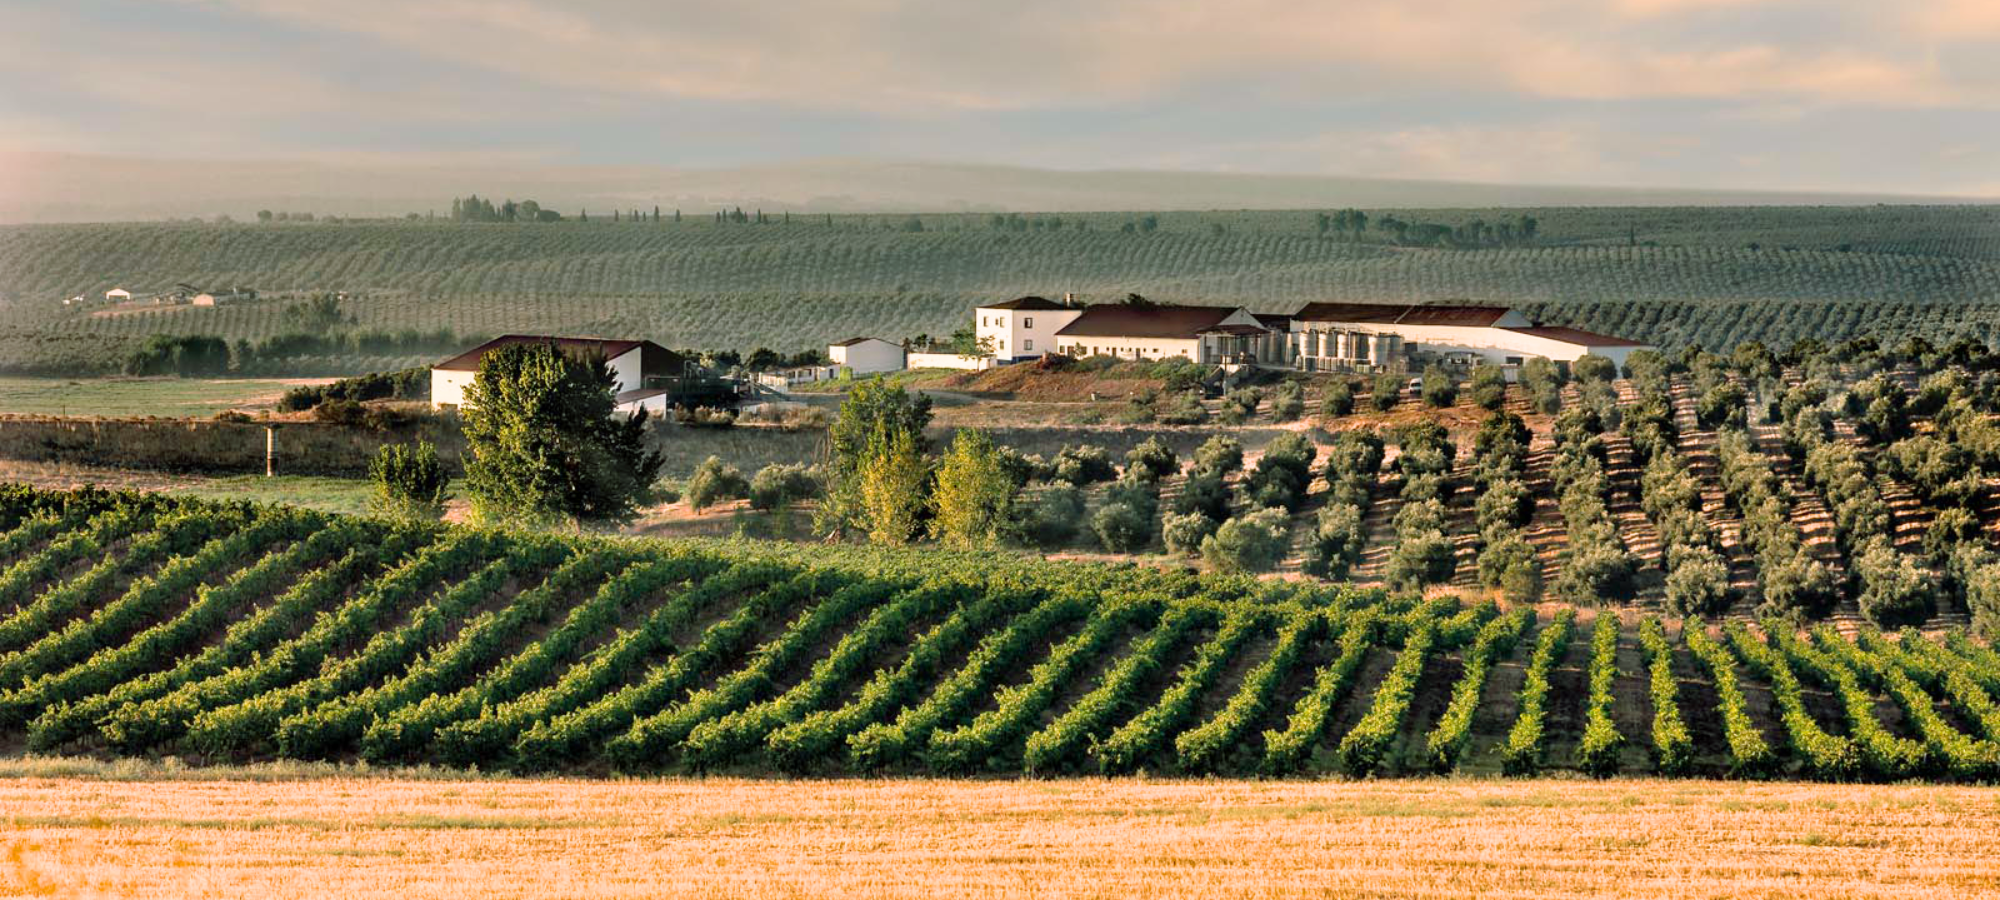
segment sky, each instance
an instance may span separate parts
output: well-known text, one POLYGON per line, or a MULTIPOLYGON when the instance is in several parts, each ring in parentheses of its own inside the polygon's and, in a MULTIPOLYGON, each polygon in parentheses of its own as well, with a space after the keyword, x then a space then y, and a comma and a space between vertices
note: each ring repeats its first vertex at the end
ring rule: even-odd
POLYGON ((1510 183, 2000 196, 2000 0, 1234 0, 1202 3, 1137 0, 738 0, 0 0, 0 149, 208 160, 285 159, 356 163, 723 167, 825 159, 933 160, 1077 170, 1142 169, 1364 176, 1510 183))

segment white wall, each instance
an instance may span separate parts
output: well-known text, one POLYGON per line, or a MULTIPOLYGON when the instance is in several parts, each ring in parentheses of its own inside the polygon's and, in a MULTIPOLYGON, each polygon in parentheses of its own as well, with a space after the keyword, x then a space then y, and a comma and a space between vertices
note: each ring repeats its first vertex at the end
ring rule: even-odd
POLYGON ((1170 357, 1181 357, 1199 362, 1204 361, 1200 340, 1194 339, 1065 336, 1061 338, 1058 348, 1066 354, 1080 358, 1092 355, 1107 355, 1127 359, 1164 359, 1170 357))
POLYGON ((966 358, 953 353, 932 353, 910 352, 906 358, 905 365, 910 369, 936 368, 947 369, 982 370, 993 368, 997 364, 992 357, 982 357, 966 358))
MULTIPOLYGON (((464 405, 465 390, 474 380, 477 371, 450 370, 433 368, 431 372, 431 401, 434 408, 464 405)), ((614 380, 613 394, 643 387, 641 348, 635 348, 609 361, 614 380)))
POLYGON ((830 345, 828 352, 832 363, 849 367, 857 374, 868 374, 897 371, 905 368, 904 350, 901 346, 877 339, 868 339, 852 345, 830 345))
POLYGON ((476 373, 471 371, 446 370, 433 368, 431 372, 431 399, 434 408, 463 405, 465 389, 471 384, 476 373))
POLYGON ((1517 364, 1530 357, 1540 356, 1559 361, 1572 361, 1586 354, 1605 356, 1622 367, 1632 351, 1649 348, 1629 345, 1589 346, 1532 335, 1497 327, 1473 326, 1353 324, 1346 323, 1294 322, 1295 331, 1349 330, 1397 334, 1416 349, 1440 353, 1452 351, 1472 352, 1497 365, 1517 364))
POLYGON ((976 337, 991 339, 996 356, 1004 360, 1039 356, 1053 351, 1057 343, 1056 332, 1074 321, 1083 312, 1078 309, 1044 310, 1012 310, 981 308, 974 311, 976 337))

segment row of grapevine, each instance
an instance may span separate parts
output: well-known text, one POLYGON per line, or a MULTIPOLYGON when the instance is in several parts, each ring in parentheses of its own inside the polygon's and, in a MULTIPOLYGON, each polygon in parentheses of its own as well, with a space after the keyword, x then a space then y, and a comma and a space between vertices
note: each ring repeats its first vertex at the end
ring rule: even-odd
MULTIPOLYGON (((74 606, 61 626, 0 658, 17 679, 0 696, 0 730, 40 751, 155 753, 210 760, 281 757, 470 765, 516 771, 1064 773, 1068 771, 1370 775, 1499 767, 1517 775, 1559 764, 1602 775, 1622 768, 1617 730, 1619 621, 1601 612, 1589 636, 1579 732, 1551 712, 1575 617, 1559 611, 1538 634, 1493 756, 1467 759, 1493 674, 1537 617, 1531 608, 1323 588, 1311 584, 1082 567, 979 570, 992 561, 935 552, 919 560, 794 548, 760 557, 733 543, 651 543, 407 526, 237 505, 103 503, 91 510, 0 489, 0 519, 40 533, 17 549, 25 560, 68 533, 38 525, 54 517, 76 532, 123 520, 132 534, 41 590, 59 594, 107 563, 127 574, 74 606), (138 565, 129 560, 153 534, 182 536, 138 565), (1447 697, 1423 698, 1427 683, 1457 666, 1447 697), (1578 740, 1573 760, 1548 758, 1569 737, 1578 740)), ((1808 776, 2000 779, 2000 656, 1962 636, 1794 634, 1777 625, 1728 627, 1726 647, 1689 621, 1684 640, 1714 684, 1732 770, 1748 776, 1776 771, 1736 673, 1739 661, 1773 689, 1789 745, 1808 776), (1807 684, 1829 690, 1841 720, 1820 725, 1807 684), (1898 736, 1875 710, 1886 695, 1915 737, 1898 736)), ((1655 770, 1676 775, 1699 769, 1665 628, 1649 618, 1637 630, 1647 669, 1655 770)), ((1412 475, 1425 478, 1420 437, 1412 475)))

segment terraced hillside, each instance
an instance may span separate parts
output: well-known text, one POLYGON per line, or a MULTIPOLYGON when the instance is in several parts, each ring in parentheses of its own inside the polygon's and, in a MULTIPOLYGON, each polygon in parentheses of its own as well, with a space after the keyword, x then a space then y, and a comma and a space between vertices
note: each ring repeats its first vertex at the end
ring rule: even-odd
POLYGON ((2000 656, 1960 634, 1797 632, 1774 622, 1678 625, 1628 613, 1499 607, 1346 588, 949 556, 703 543, 668 544, 437 528, 106 493, 46 493, 10 487, 0 500, 0 734, 12 750, 179 755, 209 762, 270 757, 440 763, 531 771, 634 772, 1232 773, 1385 775, 1446 771, 1710 772, 1752 777, 1989 780, 2000 775, 2000 656))
MULTIPOLYGON (((1871 207, 1848 209, 1755 208, 1463 210, 1372 210, 1372 220, 1429 223, 1454 229, 1442 242, 1414 246, 1377 227, 1360 233, 1323 230, 1313 212, 1116 213, 1000 218, 976 215, 772 217, 769 224, 718 224, 696 215, 681 223, 442 224, 422 221, 263 225, 121 224, 0 228, 0 368, 78 371, 110 369, 148 334, 214 334, 234 343, 324 329, 288 314, 292 294, 345 290, 351 331, 449 330, 466 339, 523 331, 629 334, 674 346, 802 349, 857 335, 944 334, 965 323, 971 303, 1029 292, 1111 298, 1133 291, 1168 301, 1237 303, 1282 312, 1314 300, 1422 301, 1459 299, 1520 305, 1547 321, 1637 336, 1666 345, 1700 343, 1717 349, 1750 338, 1781 344, 1808 335, 1832 339, 1863 333, 1991 336, 2000 316, 2000 220, 1985 207, 1871 207), (267 299, 224 307, 115 310, 63 305, 62 299, 122 286, 144 293, 178 284, 257 287, 267 299), (1536 218, 1533 237, 1494 235, 1523 216, 1536 218)), ((423 354, 383 357, 356 352, 311 367, 350 370, 401 366, 423 354)))

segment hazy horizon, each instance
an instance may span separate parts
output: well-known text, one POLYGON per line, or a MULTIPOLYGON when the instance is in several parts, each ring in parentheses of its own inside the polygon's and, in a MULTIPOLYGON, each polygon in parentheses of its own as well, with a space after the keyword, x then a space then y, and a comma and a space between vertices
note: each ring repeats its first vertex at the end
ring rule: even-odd
POLYGON ((766 199, 798 209, 1178 208, 1188 203, 1274 206, 1272 178, 1314 195, 1282 205, 1324 205, 1315 179, 1347 180, 1357 190, 1384 182, 1673 194, 1747 191, 1761 197, 2000 198, 2000 5, 1974 0, 1917 0, 1892 6, 1848 0, 1534 0, 1502 5, 1453 0, 1423 6, 1074 0, 1014 4, 808 1, 774 16, 756 9, 610 0, 413 3, 406 0, 77 0, 58 5, 15 2, 0 37, 0 153, 0 208, 9 220, 209 215, 296 198, 326 212, 392 214, 468 192, 544 196, 559 206, 671 197, 731 204, 766 199), (970 170, 1006 183, 1017 169, 1041 187, 946 181, 906 187, 879 170, 970 170), (389 197, 364 181, 428 171, 436 182, 389 197), (158 199, 212 183, 216 201, 205 207, 158 199), (1162 202, 1131 203, 1133 173, 1150 176, 1162 202), (96 162, 52 174, 40 153, 96 162), (204 164, 240 173, 234 181, 200 171, 204 164))

